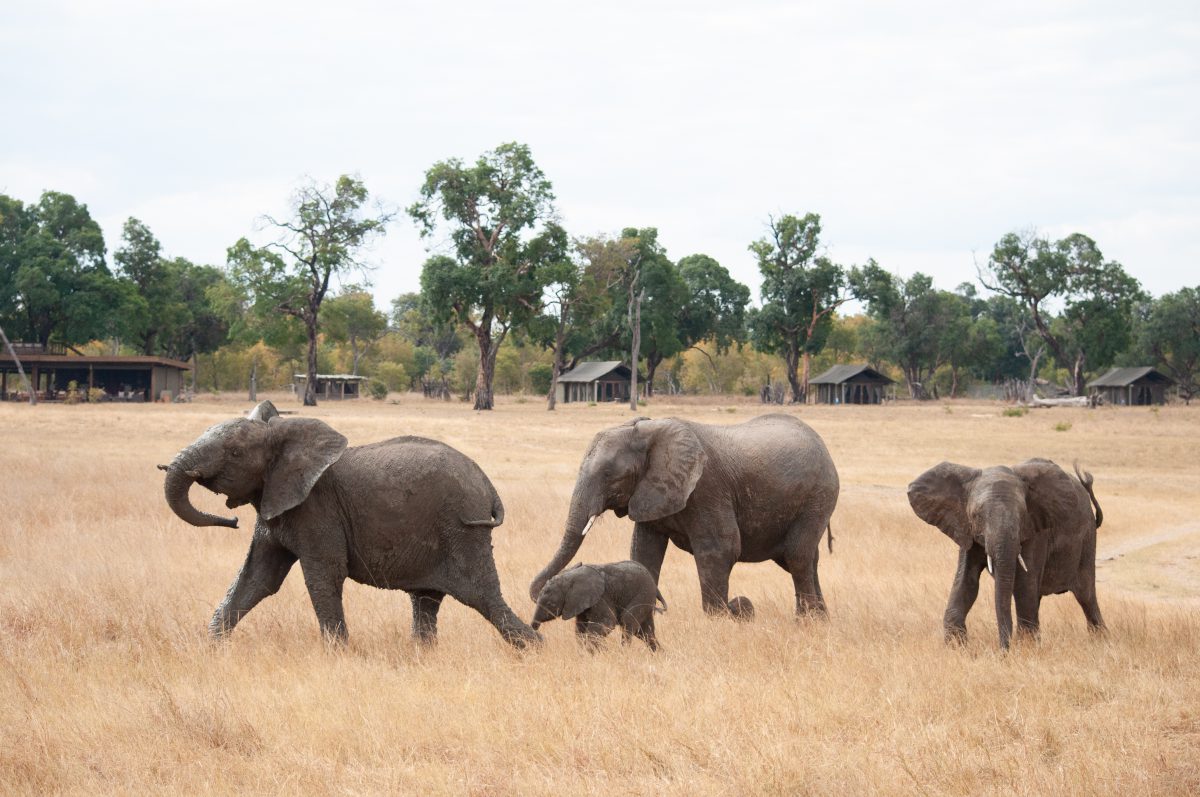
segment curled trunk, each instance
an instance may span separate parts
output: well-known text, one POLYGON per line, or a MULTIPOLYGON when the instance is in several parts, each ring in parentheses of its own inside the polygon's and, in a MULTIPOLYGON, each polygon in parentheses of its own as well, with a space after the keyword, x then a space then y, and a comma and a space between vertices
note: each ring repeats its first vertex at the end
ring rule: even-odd
POLYGON ((168 505, 176 515, 189 524, 196 526, 222 526, 236 528, 238 523, 237 518, 225 518, 204 512, 194 507, 190 501, 189 495, 190 487, 196 479, 196 472, 188 468, 186 462, 178 458, 167 469, 164 491, 168 505))

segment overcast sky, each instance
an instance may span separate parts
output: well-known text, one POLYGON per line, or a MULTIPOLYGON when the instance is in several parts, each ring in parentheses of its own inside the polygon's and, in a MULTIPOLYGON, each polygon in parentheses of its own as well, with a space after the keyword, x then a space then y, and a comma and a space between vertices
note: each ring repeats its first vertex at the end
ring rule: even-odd
MULTIPOLYGON (((736 2, 449 2, 434 4, 344 2, 20 2, 0 6, 0 191, 32 203, 46 188, 74 194, 102 225, 110 253, 119 246, 121 223, 132 215, 148 224, 169 255, 223 265, 226 248, 242 235, 265 242, 258 217, 286 213, 289 197, 305 175, 329 183, 342 173, 358 174, 373 194, 400 209, 414 201, 427 167, 451 156, 470 161, 504 141, 525 142, 554 186, 562 224, 576 237, 653 225, 672 259, 701 251, 715 257, 758 296, 759 275, 746 245, 764 234, 771 214, 818 212, 828 255, 849 266, 871 258, 904 276, 923 270, 948 290, 969 279, 1004 232, 1032 228, 1054 237, 1077 231, 1091 236, 1154 295, 1200 284, 1200 2, 736 2)), ((373 251, 375 295, 381 304, 417 286, 426 248, 403 213, 373 251)))

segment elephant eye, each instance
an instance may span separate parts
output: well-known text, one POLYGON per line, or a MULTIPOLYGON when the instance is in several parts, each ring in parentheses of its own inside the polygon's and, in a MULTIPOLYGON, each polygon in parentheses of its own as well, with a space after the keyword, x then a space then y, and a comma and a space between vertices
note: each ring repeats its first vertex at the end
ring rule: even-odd
POLYGON ((235 458, 240 458, 243 452, 241 448, 235 448, 230 449, 230 455, 235 458))

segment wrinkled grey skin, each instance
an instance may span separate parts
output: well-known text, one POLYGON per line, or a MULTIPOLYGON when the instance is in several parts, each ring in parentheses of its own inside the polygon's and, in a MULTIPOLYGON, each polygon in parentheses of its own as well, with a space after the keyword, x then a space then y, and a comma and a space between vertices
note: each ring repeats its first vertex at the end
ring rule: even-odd
POLYGON ((774 561, 793 575, 797 613, 826 612, 817 574, 819 540, 829 524, 839 493, 838 475, 823 441, 810 427, 792 416, 772 413, 732 426, 713 426, 677 419, 651 420, 640 418, 596 434, 581 464, 560 546, 554 558, 531 583, 530 594, 535 600, 548 580, 564 568, 578 551, 591 519, 610 509, 635 521, 630 558, 648 568, 657 584, 668 541, 695 556, 704 610, 713 613, 729 613, 746 618, 754 612, 748 598, 728 599, 729 573, 736 562, 774 561))
POLYGON ((641 639, 655 652, 659 648, 654 629, 655 601, 661 601, 665 612, 666 603, 656 586, 653 577, 645 567, 632 560, 599 565, 579 564, 551 578, 540 592, 531 627, 536 630, 542 623, 555 618, 576 620, 576 633, 580 640, 590 647, 612 631, 617 625, 621 626, 623 644, 633 635, 641 639))
POLYGON ((1040 597, 1070 591, 1077 598, 1091 630, 1104 629, 1095 591, 1096 531, 1104 517, 1093 492, 1091 473, 1081 474, 1076 464, 1074 479, 1049 459, 1031 459, 1013 467, 992 467, 981 470, 943 461, 908 485, 908 498, 915 513, 926 522, 937 527, 960 546, 959 561, 943 624, 947 641, 966 639, 966 617, 978 594, 980 573, 991 564, 995 585, 995 601, 1000 647, 1008 648, 1013 631, 1011 609, 1015 598, 1019 629, 1038 635, 1040 597))
POLYGON ((258 405, 249 417, 218 423, 177 455, 166 469, 165 495, 171 509, 190 524, 236 526, 237 522, 198 511, 187 497, 192 482, 227 496, 227 507, 252 504, 259 513, 246 561, 209 623, 213 636, 225 636, 259 601, 276 592, 297 559, 323 634, 342 642, 348 637, 341 594, 346 577, 367 585, 410 592, 413 612, 413 634, 419 642, 435 640, 437 615, 445 594, 480 612, 509 642, 519 647, 541 639, 504 602, 492 554, 491 531, 503 522, 503 505, 488 478, 472 460, 440 442, 416 437, 402 437, 348 449, 346 439, 319 419, 282 419, 268 400, 258 405))

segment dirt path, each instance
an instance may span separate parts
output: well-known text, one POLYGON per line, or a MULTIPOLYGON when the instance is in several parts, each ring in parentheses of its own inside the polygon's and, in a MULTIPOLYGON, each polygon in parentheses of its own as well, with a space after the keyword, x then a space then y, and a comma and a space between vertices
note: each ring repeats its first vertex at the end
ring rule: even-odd
POLYGON ((1189 523, 1152 532, 1100 548, 1097 557, 1097 581, 1128 595, 1142 599, 1188 605, 1200 605, 1200 523, 1189 523))

